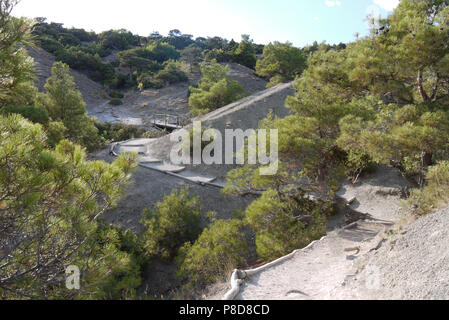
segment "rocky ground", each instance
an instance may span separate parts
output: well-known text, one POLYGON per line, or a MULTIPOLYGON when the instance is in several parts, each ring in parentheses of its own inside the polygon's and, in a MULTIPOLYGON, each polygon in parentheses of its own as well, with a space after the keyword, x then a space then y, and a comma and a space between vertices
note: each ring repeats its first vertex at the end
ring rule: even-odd
MULTIPOLYGON (((349 205, 355 212, 359 212, 358 221, 346 227, 330 227, 326 237, 304 250, 299 251, 290 259, 268 268, 259 273, 244 280, 237 299, 258 300, 320 300, 324 299, 341 300, 445 300, 449 298, 449 232, 449 208, 421 217, 416 217, 402 207, 401 200, 410 186, 394 169, 381 168, 374 174, 361 180, 358 185, 344 184, 338 194, 353 204, 349 205)), ((221 299, 229 288, 229 283, 212 287, 207 299, 221 299)))
POLYGON ((332 292, 332 297, 339 299, 368 299, 379 300, 383 299, 404 300, 449 300, 449 231, 449 208, 433 213, 392 229, 383 236, 377 246, 363 256, 354 264, 352 273, 354 274, 344 286, 338 287, 332 292))

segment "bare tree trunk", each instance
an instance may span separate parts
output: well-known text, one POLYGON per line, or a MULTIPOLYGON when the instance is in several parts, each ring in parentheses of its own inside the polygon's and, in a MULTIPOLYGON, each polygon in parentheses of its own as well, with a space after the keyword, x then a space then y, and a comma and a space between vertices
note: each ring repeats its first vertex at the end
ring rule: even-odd
POLYGON ((424 102, 428 102, 430 100, 429 97, 425 91, 423 85, 423 72, 424 71, 420 70, 418 72, 418 77, 417 79, 419 92, 421 96, 424 101, 424 102))
POLYGON ((419 179, 419 184, 421 188, 424 186, 425 182, 425 178, 427 170, 427 168, 433 164, 432 160, 433 156, 433 154, 432 153, 423 151, 421 155, 421 173, 419 179))

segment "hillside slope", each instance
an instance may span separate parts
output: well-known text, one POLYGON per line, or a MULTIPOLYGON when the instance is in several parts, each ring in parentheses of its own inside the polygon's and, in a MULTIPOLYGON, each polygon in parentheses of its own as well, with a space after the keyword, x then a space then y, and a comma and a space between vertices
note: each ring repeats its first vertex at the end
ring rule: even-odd
MULTIPOLYGON (((109 221, 117 225, 136 230, 139 226, 140 215, 142 210, 161 200, 174 189, 179 189, 186 186, 191 186, 192 192, 200 194, 205 210, 217 211, 219 218, 230 218, 233 211, 245 209, 248 204, 252 201, 254 197, 229 197, 222 195, 219 188, 212 186, 200 186, 193 181, 189 181, 189 177, 213 176, 214 183, 224 184, 226 173, 235 166, 214 165, 210 166, 206 165, 189 166, 181 167, 179 172, 178 167, 170 164, 169 155, 174 143, 170 141, 170 135, 157 139, 137 139, 118 144, 115 149, 116 153, 125 152, 141 152, 141 166, 133 174, 133 184, 128 188, 125 196, 120 202, 118 208, 106 214, 109 221), (164 174, 163 169, 183 176, 184 174, 186 179, 164 174), (152 165, 156 166, 161 171, 148 169, 152 165)), ((219 109, 214 112, 204 116, 205 123, 221 131, 226 127, 225 123, 229 121, 235 124, 235 128, 240 128, 244 129, 251 128, 257 129, 258 122, 266 117, 270 110, 274 109, 278 115, 286 115, 289 111, 284 105, 285 98, 294 93, 290 84, 283 84, 256 94, 219 109)), ((109 148, 91 155, 91 159, 112 161, 113 157, 109 155, 109 148)))
MULTIPOLYGON (((188 88, 199 80, 201 76, 198 72, 190 74, 188 82, 175 84, 159 89, 147 89, 140 91, 135 89, 127 91, 123 100, 123 104, 119 106, 113 106, 108 104, 109 100, 105 89, 102 85, 91 80, 84 74, 75 70, 71 70, 71 74, 74 78, 77 88, 82 94, 85 101, 88 114, 96 118, 101 122, 120 123, 145 127, 150 129, 152 116, 156 114, 167 114, 179 116, 183 119, 190 119, 190 108, 188 104, 188 88)), ((267 83, 266 81, 256 76, 253 70, 234 63, 226 63, 230 67, 229 74, 230 77, 240 82, 246 91, 250 94, 265 90, 267 83)), ((28 50, 31 57, 35 60, 37 77, 36 85, 40 91, 44 91, 44 85, 46 80, 51 74, 51 68, 55 60, 54 56, 40 48, 31 46, 28 50)), ((116 59, 116 55, 112 55, 107 59, 110 63, 116 59)))
MULTIPOLYGON (((88 110, 93 107, 103 104, 109 100, 105 100, 106 93, 102 85, 90 79, 82 73, 75 70, 70 70, 70 73, 73 77, 75 81, 77 90, 79 90, 82 94, 88 110)), ((43 91, 46 81, 51 75, 51 69, 55 61, 55 59, 53 55, 38 47, 27 47, 28 54, 35 60, 36 81, 36 85, 39 91, 43 91)))
POLYGON ((449 232, 449 207, 444 210, 439 211, 420 218, 401 229, 392 230, 383 237, 380 247, 364 255, 353 267, 354 276, 345 286, 336 288, 332 293, 332 297, 336 299, 371 299, 378 300, 383 299, 406 300, 449 300, 449 232), (376 289, 369 285, 375 279, 379 285, 376 289), (378 272, 377 279, 373 278, 373 270, 378 272))

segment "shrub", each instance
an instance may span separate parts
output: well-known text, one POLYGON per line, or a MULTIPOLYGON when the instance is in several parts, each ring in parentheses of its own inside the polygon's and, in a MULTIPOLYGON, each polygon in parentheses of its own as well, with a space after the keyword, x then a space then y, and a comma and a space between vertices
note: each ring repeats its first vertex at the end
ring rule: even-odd
POLYGON ((111 98, 118 99, 122 99, 124 98, 124 94, 116 91, 111 91, 113 92, 109 93, 109 95, 111 98))
POLYGON ((246 96, 242 85, 238 82, 230 78, 226 78, 214 83, 208 90, 191 88, 191 94, 189 99, 189 103, 192 109, 192 113, 195 115, 200 115, 205 114, 222 107, 225 106, 246 96))
POLYGON ((171 259, 176 255, 179 248, 187 242, 192 242, 196 240, 201 231, 201 211, 200 198, 196 196, 190 196, 188 187, 179 191, 174 190, 171 194, 165 197, 163 201, 156 204, 153 210, 145 210, 142 222, 146 229, 143 236, 145 247, 149 256, 157 256, 164 259, 171 259))
POLYGON ((110 105, 119 106, 117 105, 122 105, 123 103, 121 99, 117 98, 114 98, 110 100, 109 103, 110 105))
POLYGON ((23 116, 25 118, 33 122, 34 123, 47 124, 49 121, 49 117, 48 112, 44 109, 46 108, 41 108, 33 106, 5 106, 7 107, 3 107, 0 111, 3 114, 19 114, 23 116))
POLYGON ((155 42, 145 47, 148 52, 151 58, 151 60, 155 60, 160 63, 162 63, 169 60, 175 60, 179 59, 180 55, 180 54, 176 49, 175 47, 167 43, 161 42, 155 42))
POLYGON ((113 124, 109 123, 101 123, 96 120, 95 125, 98 130, 100 134, 106 141, 110 142, 123 141, 136 138, 147 138, 150 132, 142 128, 138 128, 134 126, 118 123, 113 124))
POLYGON ((257 61, 256 67, 256 71, 259 76, 270 78, 269 88, 280 83, 292 80, 297 76, 300 75, 305 68, 306 64, 306 59, 299 48, 295 48, 291 43, 287 42, 285 44, 277 42, 273 42, 263 48, 263 58, 257 61))
POLYGON ((226 52, 222 49, 211 49, 206 55, 205 60, 211 62, 215 60, 216 62, 220 63, 227 62, 231 62, 232 60, 232 56, 230 53, 226 52))
POLYGON ((427 184, 424 188, 412 190, 410 197, 408 200, 408 205, 413 209, 416 214, 420 215, 425 214, 433 210, 437 210, 446 205, 449 201, 449 161, 443 161, 430 168, 429 169, 426 176, 427 184))
POLYGON ((147 261, 141 243, 133 233, 128 230, 124 232, 119 228, 103 224, 99 224, 92 240, 103 251, 112 256, 106 257, 107 262, 111 264, 111 270, 107 276, 99 279, 92 279, 96 282, 97 290, 88 297, 94 299, 123 300, 137 299, 137 290, 142 282, 142 272, 147 261))
POLYGON ((345 164, 346 174, 348 178, 352 179, 353 183, 356 183, 359 177, 364 173, 368 173, 374 171, 377 165, 368 155, 361 152, 357 150, 350 150, 347 156, 345 164))
POLYGON ((59 122, 53 121, 49 123, 47 129, 46 127, 46 132, 49 146, 54 147, 59 144, 60 141, 64 139, 67 133, 67 129, 62 122, 59 122))
POLYGON ((126 89, 133 87, 135 85, 135 81, 130 79, 131 78, 127 75, 120 74, 116 74, 112 80, 110 84, 110 88, 115 90, 126 89))
POLYGON ((189 288, 198 288, 215 282, 221 278, 227 277, 238 264, 243 262, 248 250, 244 233, 242 232, 243 222, 239 220, 218 220, 211 226, 205 229, 194 244, 187 243, 181 248, 177 261, 180 266, 179 276, 187 278, 189 288))
POLYGON ((242 98, 245 96, 244 89, 240 83, 228 77, 226 72, 230 69, 215 62, 211 64, 201 66, 202 78, 196 87, 190 87, 189 105, 191 106, 193 114, 198 115, 205 114, 242 98))
POLYGON ((275 190, 269 189, 257 200, 252 203, 246 210, 246 218, 249 224, 256 233, 256 238, 257 252, 260 257, 266 260, 273 260, 292 252, 297 249, 301 249, 325 234, 326 230, 325 216, 323 212, 323 205, 318 205, 307 199, 302 195, 292 198, 282 199, 275 190), (305 213, 310 216, 309 222, 303 222, 300 218, 305 213))
POLYGON ((155 77, 156 79, 166 83, 172 84, 180 82, 184 82, 188 81, 188 77, 186 73, 183 69, 185 68, 184 64, 170 60, 164 64, 164 69, 158 72, 155 77))
POLYGON ((164 87, 164 85, 163 81, 154 78, 153 74, 149 73, 144 73, 140 75, 139 75, 137 79, 139 89, 146 89, 150 88, 159 89, 164 87))

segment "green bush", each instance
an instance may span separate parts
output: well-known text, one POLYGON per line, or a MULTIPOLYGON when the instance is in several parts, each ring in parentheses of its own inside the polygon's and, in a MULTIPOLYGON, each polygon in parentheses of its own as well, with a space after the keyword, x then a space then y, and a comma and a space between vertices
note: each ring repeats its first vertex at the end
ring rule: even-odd
POLYGON ((156 74, 155 78, 160 81, 171 84, 188 81, 188 77, 185 71, 183 70, 185 67, 182 63, 173 61, 174 60, 171 60, 165 63, 164 64, 164 69, 160 71, 156 74))
POLYGON ((189 288, 200 288, 206 285, 211 284, 219 280, 227 278, 230 274, 239 264, 243 262, 248 251, 245 235, 242 229, 244 225, 242 221, 238 220, 218 220, 212 225, 204 230, 198 239, 194 244, 187 243, 180 249, 180 253, 177 258, 177 262, 180 266, 179 276, 184 277, 187 281, 189 288))
POLYGON ((124 94, 116 91, 111 91, 113 92, 109 93, 109 96, 114 99, 122 99, 124 98, 124 94))
POLYGON ((123 103, 121 99, 117 98, 114 98, 110 100, 109 103, 110 105, 119 106, 117 105, 122 105, 123 103))
POLYGON ((139 75, 137 79, 139 89, 147 89, 149 88, 160 89, 164 87, 164 85, 163 81, 154 78, 154 75, 150 73, 144 73, 140 75, 139 75))
POLYGON ((169 60, 176 60, 180 58, 180 54, 176 49, 175 47, 167 43, 161 42, 155 42, 150 44, 145 48, 150 56, 148 58, 151 60, 155 60, 160 63, 162 63, 169 60))
POLYGON ((48 144, 52 147, 56 147, 59 143, 62 140, 66 137, 67 133, 67 129, 62 122, 59 122, 53 121, 49 123, 47 128, 46 129, 47 138, 48 144))
POLYGON ((99 224, 92 241, 96 243, 101 250, 114 254, 106 259, 111 263, 111 271, 106 277, 95 279, 97 288, 96 292, 91 293, 90 298, 97 299, 120 300, 132 300, 137 298, 137 290, 140 286, 142 282, 142 274, 147 262, 142 245, 139 240, 133 233, 128 230, 124 232, 119 228, 103 224, 99 224))
POLYGON ((230 62, 232 61, 232 56, 230 53, 226 52, 222 49, 213 49, 209 51, 208 51, 205 57, 205 60, 209 62, 215 61, 219 63, 230 62))
POLYGON ((95 125, 98 130, 100 134, 104 139, 105 141, 110 142, 124 141, 126 140, 138 138, 146 138, 151 132, 142 128, 138 128, 134 126, 118 123, 113 124, 109 123, 101 123, 96 120, 95 125))
POLYGON ((357 150, 350 150, 347 155, 345 166, 346 174, 354 183, 357 182, 359 177, 364 173, 373 172, 377 166, 377 165, 368 155, 361 152, 357 150))
POLYGON ((231 103, 244 97, 245 95, 243 86, 238 82, 228 77, 227 74, 229 67, 223 66, 214 62, 213 63, 201 66, 202 78, 196 87, 190 87, 189 105, 191 106, 192 114, 199 115, 207 113, 231 103))
POLYGON ((19 114, 23 116, 25 118, 33 122, 34 123, 47 124, 49 121, 49 117, 48 112, 44 109, 46 108, 41 108, 33 106, 7 106, 0 109, 0 113, 5 114, 19 114))
POLYGON ((252 203, 246 210, 246 218, 249 224, 256 233, 256 240, 257 252, 260 257, 268 261, 273 260, 290 253, 295 250, 303 248, 313 241, 322 237, 326 231, 326 220, 324 212, 329 208, 329 204, 316 204, 305 198, 303 194, 293 198, 282 199, 275 190, 269 189, 260 198, 252 203), (310 215, 309 223, 304 222, 299 218, 304 214, 310 215))
POLYGON ((112 30, 106 31, 102 33, 97 37, 102 47, 104 48, 116 50, 125 50, 131 47, 139 45, 139 37, 136 35, 134 35, 129 31, 122 29, 120 30, 112 30))
POLYGON ((144 211, 144 215, 142 222, 146 228, 143 236, 145 247, 149 256, 157 256, 164 259, 170 259, 176 256, 179 248, 187 242, 192 242, 196 240, 201 231, 201 206, 199 197, 189 195, 189 189, 187 188, 178 191, 174 190, 170 195, 166 196, 162 202, 158 202, 153 209, 144 211))
POLYGON ((257 61, 256 68, 257 75, 270 79, 269 88, 283 82, 287 82, 293 80, 296 76, 300 75, 306 66, 306 57, 302 55, 301 49, 295 47, 289 42, 284 43, 274 42, 264 47, 263 52, 263 58, 257 61))
POLYGON ((133 87, 136 84, 134 80, 131 80, 129 76, 127 75, 120 74, 116 74, 112 80, 110 84, 110 88, 113 89, 117 90, 126 89, 133 87))
POLYGON ((408 204, 416 214, 420 215, 425 214, 434 210, 437 210, 445 206, 449 201, 449 161, 443 161, 429 168, 426 177, 427 184, 424 188, 412 190, 408 200, 408 204))

